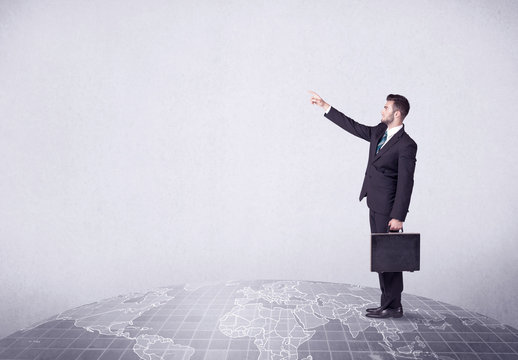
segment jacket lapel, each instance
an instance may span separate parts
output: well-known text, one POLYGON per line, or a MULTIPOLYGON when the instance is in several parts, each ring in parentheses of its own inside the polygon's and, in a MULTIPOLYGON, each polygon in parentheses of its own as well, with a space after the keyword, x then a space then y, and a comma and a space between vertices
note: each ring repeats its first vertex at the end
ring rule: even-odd
POLYGON ((378 153, 374 156, 373 161, 373 162, 377 160, 393 146, 399 141, 404 132, 404 126, 387 142, 385 146, 382 147, 378 153))

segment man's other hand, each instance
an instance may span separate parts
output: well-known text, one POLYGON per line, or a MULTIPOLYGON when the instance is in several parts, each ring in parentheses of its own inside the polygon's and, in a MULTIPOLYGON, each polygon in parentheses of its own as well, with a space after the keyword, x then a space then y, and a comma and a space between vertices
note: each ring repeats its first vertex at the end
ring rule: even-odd
POLYGON ((393 219, 389 221, 388 225, 390 230, 394 231, 398 231, 402 229, 403 227, 403 222, 400 221, 396 219, 393 219))
POLYGON ((330 105, 325 102, 319 95, 312 91, 310 91, 308 92, 312 95, 311 98, 311 103, 322 107, 326 111, 329 109, 330 105))

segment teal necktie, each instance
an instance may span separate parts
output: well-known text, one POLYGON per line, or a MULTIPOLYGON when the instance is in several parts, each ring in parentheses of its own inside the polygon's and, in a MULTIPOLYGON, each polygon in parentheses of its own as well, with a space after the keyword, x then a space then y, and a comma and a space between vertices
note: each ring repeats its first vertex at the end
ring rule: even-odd
POLYGON ((377 146, 376 153, 377 154, 385 142, 386 142, 388 133, 387 132, 386 130, 383 136, 380 140, 377 146))

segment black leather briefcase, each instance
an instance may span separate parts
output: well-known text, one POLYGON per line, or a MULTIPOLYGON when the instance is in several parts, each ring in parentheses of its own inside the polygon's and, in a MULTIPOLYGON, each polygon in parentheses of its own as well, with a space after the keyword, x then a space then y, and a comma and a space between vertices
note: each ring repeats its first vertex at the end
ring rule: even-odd
POLYGON ((371 234, 371 271, 376 272, 387 272, 416 271, 420 270, 420 233, 390 232, 388 233, 375 233, 371 234))

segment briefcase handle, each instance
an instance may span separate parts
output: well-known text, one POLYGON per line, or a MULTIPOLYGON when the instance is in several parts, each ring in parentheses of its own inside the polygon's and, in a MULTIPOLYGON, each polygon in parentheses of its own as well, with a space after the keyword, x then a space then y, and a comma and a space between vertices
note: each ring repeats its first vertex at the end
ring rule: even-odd
POLYGON ((401 232, 402 234, 404 231, 402 227, 401 230, 402 231, 396 230, 390 230, 390 226, 387 226, 387 232, 390 233, 397 233, 401 232))

